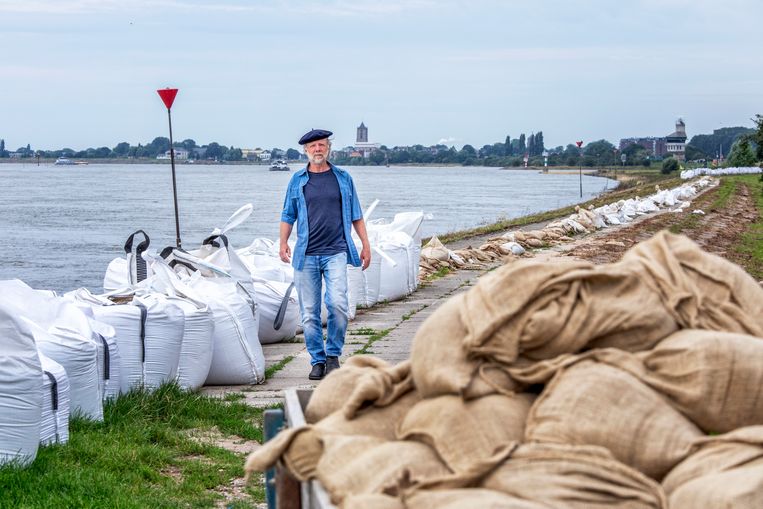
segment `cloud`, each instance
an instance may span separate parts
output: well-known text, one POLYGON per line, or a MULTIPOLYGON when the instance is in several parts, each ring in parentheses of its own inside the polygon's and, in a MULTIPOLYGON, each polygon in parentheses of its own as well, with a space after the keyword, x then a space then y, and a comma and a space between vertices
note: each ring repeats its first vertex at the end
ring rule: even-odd
POLYGON ((452 137, 448 137, 446 138, 442 138, 436 143, 439 144, 446 145, 453 144, 462 140, 452 137))

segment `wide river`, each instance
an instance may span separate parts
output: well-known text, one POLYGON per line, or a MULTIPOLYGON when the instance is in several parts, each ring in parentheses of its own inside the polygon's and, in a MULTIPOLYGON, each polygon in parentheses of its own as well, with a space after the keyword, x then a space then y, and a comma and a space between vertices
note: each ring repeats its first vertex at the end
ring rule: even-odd
MULTIPOLYGON (((22 164, 0 164, 0 280, 18 278, 35 288, 67 291, 83 286, 100 293, 106 267, 111 259, 124 255, 123 243, 134 230, 143 229, 150 235, 152 248, 159 249, 175 243, 175 228, 170 165, 112 164, 73 166, 22 164)), ((561 207, 589 199, 613 187, 613 182, 604 178, 582 175, 583 199, 579 198, 579 178, 577 172, 566 174, 544 174, 535 170, 509 170, 481 167, 347 167, 353 176, 364 209, 378 198, 380 203, 371 219, 392 218, 396 212, 422 210, 433 217, 423 223, 423 236, 445 233, 561 207)), ((292 172, 270 172, 266 166, 246 165, 183 165, 176 166, 182 244, 185 249, 194 249, 215 227, 222 226, 228 217, 243 204, 252 203, 255 210, 248 220, 230 232, 229 237, 234 247, 246 247, 254 238, 265 237, 276 240, 284 192, 290 176, 299 166, 292 163, 292 172)))

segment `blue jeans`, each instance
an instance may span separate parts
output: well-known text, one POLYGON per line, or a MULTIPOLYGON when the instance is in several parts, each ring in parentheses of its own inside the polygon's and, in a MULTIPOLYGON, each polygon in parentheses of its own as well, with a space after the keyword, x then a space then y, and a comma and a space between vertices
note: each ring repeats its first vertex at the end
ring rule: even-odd
POLYGON ((333 255, 321 256, 306 256, 303 270, 294 270, 294 282, 298 295, 306 345, 312 364, 325 363, 327 356, 341 357, 348 321, 348 306, 347 259, 346 252, 333 255), (328 313, 326 345, 324 349, 321 315, 321 292, 325 280, 325 302, 328 313))

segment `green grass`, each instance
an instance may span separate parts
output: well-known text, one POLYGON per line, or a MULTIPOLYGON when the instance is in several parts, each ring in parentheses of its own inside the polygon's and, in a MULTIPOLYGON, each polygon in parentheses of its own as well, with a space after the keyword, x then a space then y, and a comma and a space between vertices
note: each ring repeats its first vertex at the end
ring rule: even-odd
POLYGON ((387 336, 391 332, 392 328, 379 331, 375 331, 369 336, 368 340, 363 347, 353 353, 352 355, 369 354, 376 353, 370 350, 370 347, 377 341, 387 336))
POLYGON ((274 374, 284 368, 288 363, 292 361, 295 357, 294 355, 289 355, 280 361, 272 365, 265 370, 265 376, 266 380, 272 378, 274 374))
POLYGON ((426 303, 418 308, 410 311, 401 317, 401 321, 406 321, 419 312, 427 308, 428 306, 426 303))
POLYGON ((716 198, 710 206, 710 210, 717 210, 726 206, 729 200, 738 190, 742 184, 740 180, 733 178, 725 178, 721 179, 716 198))
POLYGON ((736 246, 736 250, 747 258, 747 263, 744 264, 747 271, 754 277, 759 280, 763 280, 763 183, 760 176, 756 175, 744 175, 735 178, 749 187, 752 197, 755 201, 758 214, 757 220, 749 225, 748 229, 743 234, 739 245, 736 246))
MULTIPOLYGON (((216 446, 198 442, 189 437, 188 430, 210 430, 215 427, 224 435, 232 435, 262 442, 262 411, 235 401, 226 401, 180 390, 176 385, 167 385, 150 394, 144 391, 135 391, 107 404, 104 409, 104 421, 99 423, 77 418, 70 421, 70 443, 40 448, 36 460, 27 468, 0 467, 0 508, 101 507, 138 508, 212 507, 221 497, 214 489, 229 486, 232 479, 241 477, 244 457, 216 446)), ((265 500, 262 488, 248 488, 247 493, 259 502, 265 500)), ((249 502, 240 502, 238 507, 246 507, 249 502)))

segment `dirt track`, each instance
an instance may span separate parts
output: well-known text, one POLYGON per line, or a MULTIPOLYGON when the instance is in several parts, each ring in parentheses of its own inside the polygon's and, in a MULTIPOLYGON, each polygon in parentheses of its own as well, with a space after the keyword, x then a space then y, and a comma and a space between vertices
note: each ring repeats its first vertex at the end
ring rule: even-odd
POLYGON ((748 187, 740 182, 733 199, 726 200, 725 204, 718 206, 719 186, 711 188, 692 200, 691 206, 685 212, 663 212, 621 227, 603 230, 575 242, 565 254, 599 264, 617 261, 633 245, 649 238, 659 231, 666 229, 689 236, 705 250, 745 266, 746 255, 727 248, 736 244, 748 225, 756 220, 757 212, 748 187), (694 210, 702 210, 704 214, 693 214, 694 210))

